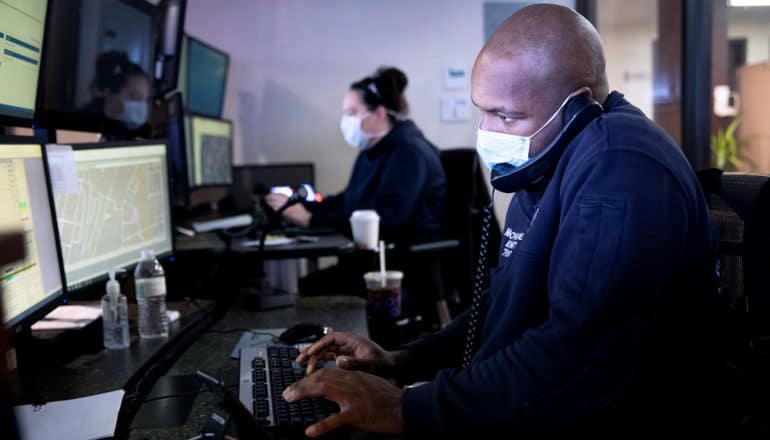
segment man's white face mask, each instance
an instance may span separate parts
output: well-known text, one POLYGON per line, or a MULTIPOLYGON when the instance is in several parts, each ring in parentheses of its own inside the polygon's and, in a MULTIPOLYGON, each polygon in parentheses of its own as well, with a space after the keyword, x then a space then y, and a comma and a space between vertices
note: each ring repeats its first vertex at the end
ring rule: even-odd
POLYGON ((528 136, 522 136, 485 130, 479 126, 477 133, 477 151, 483 162, 491 169, 497 164, 506 163, 518 168, 529 160, 529 156, 531 140, 553 121, 560 113, 563 108, 572 97, 585 92, 584 88, 572 93, 567 97, 545 123, 532 134, 528 136))

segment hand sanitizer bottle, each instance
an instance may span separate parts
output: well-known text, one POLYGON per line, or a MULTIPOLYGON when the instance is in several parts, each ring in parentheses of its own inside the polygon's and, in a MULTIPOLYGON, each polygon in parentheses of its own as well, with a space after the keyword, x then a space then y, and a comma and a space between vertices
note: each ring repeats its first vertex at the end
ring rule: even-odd
POLYGON ((103 335, 105 349, 124 349, 129 347, 130 343, 127 304, 127 300, 126 296, 120 293, 120 286, 115 277, 117 269, 113 269, 109 271, 109 280, 106 286, 106 293, 102 299, 103 335))

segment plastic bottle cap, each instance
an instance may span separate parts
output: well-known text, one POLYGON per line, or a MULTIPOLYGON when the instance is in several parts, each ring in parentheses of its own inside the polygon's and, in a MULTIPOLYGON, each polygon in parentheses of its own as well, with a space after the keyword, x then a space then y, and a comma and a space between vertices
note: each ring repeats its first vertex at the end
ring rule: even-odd
POLYGON ((141 250, 141 260, 151 260, 155 259, 154 251, 150 249, 143 249, 145 250, 141 250))

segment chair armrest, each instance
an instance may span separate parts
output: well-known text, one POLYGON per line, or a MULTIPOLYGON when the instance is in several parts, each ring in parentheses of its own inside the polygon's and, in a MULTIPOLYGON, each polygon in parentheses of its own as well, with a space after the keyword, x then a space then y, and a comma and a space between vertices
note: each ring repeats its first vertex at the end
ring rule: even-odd
POLYGON ((412 253, 421 253, 434 252, 451 249, 458 248, 459 246, 459 240, 442 240, 438 241, 418 244, 409 246, 408 250, 412 253))

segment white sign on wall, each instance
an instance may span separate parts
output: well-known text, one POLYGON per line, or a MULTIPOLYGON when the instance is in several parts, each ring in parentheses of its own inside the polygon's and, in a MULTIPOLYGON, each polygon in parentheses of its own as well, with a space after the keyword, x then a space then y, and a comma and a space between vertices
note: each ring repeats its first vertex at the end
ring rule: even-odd
POLYGON ((467 90, 469 86, 469 82, 467 70, 461 67, 450 67, 444 70, 444 88, 448 90, 467 90))
POLYGON ((468 98, 464 97, 443 96, 441 100, 441 121, 445 123, 464 122, 469 121, 471 117, 471 106, 468 98))

